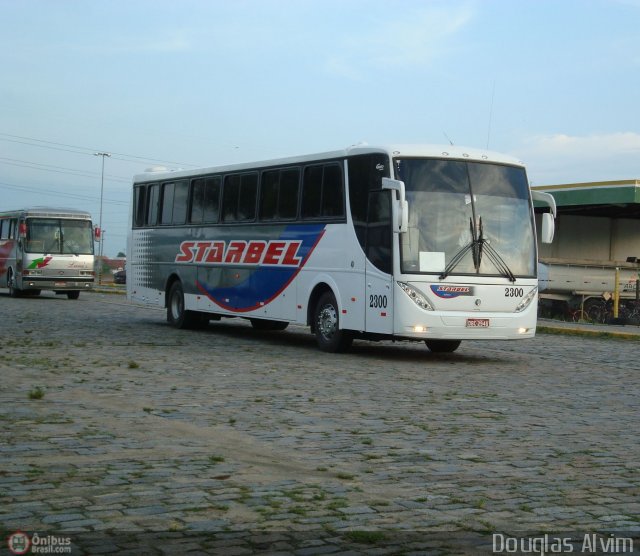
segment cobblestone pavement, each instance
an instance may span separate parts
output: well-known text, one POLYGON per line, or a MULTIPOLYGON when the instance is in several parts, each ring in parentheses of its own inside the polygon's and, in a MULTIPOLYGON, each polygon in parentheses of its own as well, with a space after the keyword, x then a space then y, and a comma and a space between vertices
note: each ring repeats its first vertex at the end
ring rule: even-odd
POLYGON ((201 331, 180 331, 167 326, 163 311, 133 306, 120 295, 84 294, 76 301, 45 294, 38 298, 14 299, 0 291, 1 384, 0 389, 0 522, 5 536, 19 530, 45 536, 69 534, 78 553, 247 555, 255 552, 293 554, 434 554, 491 553, 495 539, 551 534, 582 540, 584 534, 601 533, 611 540, 634 537, 636 554, 640 548, 640 460, 638 399, 640 376, 639 342, 545 334, 520 342, 465 342, 455 354, 432 354, 421 344, 356 342, 349 354, 332 355, 319 352, 307 328, 291 327, 285 332, 255 332, 245 320, 224 320, 201 331))

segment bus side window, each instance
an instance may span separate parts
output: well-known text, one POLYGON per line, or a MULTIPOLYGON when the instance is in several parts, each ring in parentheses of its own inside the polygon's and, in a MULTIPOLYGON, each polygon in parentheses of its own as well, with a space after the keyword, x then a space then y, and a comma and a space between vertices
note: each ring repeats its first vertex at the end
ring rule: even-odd
POLYGON ((341 167, 337 164, 332 164, 308 166, 304 169, 302 200, 302 218, 335 218, 344 216, 344 193, 343 180, 341 167))
POLYGON ((158 215, 158 208, 159 186, 158 184, 154 184, 148 187, 146 214, 146 226, 153 226, 157 225, 158 215))
POLYGON ((248 174, 238 174, 226 176, 225 179, 223 193, 223 222, 236 222, 251 221, 255 219, 258 182, 258 173, 250 173, 248 174))
POLYGON ((303 179, 302 202, 302 218, 316 218, 321 216, 322 186, 323 167, 319 165, 307 166, 304 170, 303 179))
POLYGON ((344 203, 343 186, 342 171, 339 165, 335 164, 325 166, 324 170, 322 190, 322 206, 321 213, 323 217, 340 217, 344 216, 344 203))
POLYGON ((134 188, 134 227, 140 227, 144 226, 145 222, 144 223, 145 209, 146 187, 142 186, 139 186, 134 188))
POLYGON ((183 180, 175 183, 174 192, 173 203, 172 218, 171 223, 175 225, 181 225, 185 224, 186 220, 188 204, 188 182, 183 180))
POLYGON ((221 185, 221 176, 213 176, 215 177, 206 178, 204 189, 203 212, 203 220, 206 222, 217 223, 219 219, 219 204, 221 185))

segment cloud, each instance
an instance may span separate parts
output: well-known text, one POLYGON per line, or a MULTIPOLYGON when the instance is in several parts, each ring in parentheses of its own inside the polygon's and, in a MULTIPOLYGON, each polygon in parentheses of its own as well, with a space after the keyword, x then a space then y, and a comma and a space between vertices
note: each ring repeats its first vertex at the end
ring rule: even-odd
POLYGON ((328 73, 354 79, 373 69, 384 70, 391 68, 401 69, 406 67, 428 65, 436 59, 444 57, 451 46, 451 40, 461 32, 473 18, 475 12, 470 3, 439 6, 435 5, 411 11, 396 10, 394 5, 393 12, 384 14, 380 19, 369 21, 365 31, 352 33, 348 36, 340 38, 333 53, 326 61, 325 68, 328 73))
POLYGON ((538 176, 533 181, 538 184, 640 178, 640 133, 628 131, 603 134, 591 134, 583 136, 575 136, 564 134, 543 135, 529 138, 521 149, 515 154, 526 162, 531 176, 538 176))

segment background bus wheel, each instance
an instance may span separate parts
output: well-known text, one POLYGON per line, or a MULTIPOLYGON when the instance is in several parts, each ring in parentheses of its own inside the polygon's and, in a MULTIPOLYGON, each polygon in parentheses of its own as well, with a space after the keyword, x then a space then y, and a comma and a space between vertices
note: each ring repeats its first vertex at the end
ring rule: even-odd
POLYGON ((203 326, 209 320, 203 318, 199 313, 185 310, 184 295, 183 288, 181 282, 177 281, 170 287, 167 305, 167 321, 172 325, 179 329, 198 328, 203 326))
POLYGON ((75 300, 79 298, 80 292, 78 291, 68 291, 67 294, 68 299, 73 300, 75 300))
POLYGON ((272 331, 280 331, 286 329, 289 323, 287 322, 277 321, 262 319, 250 319, 251 324, 253 328, 257 330, 272 331))
POLYGON ((339 329, 339 309, 334 295, 330 292, 325 292, 320 298, 316 306, 314 317, 314 322, 315 334, 318 346, 322 350, 328 352, 339 352, 347 350, 351 345, 353 338, 351 333, 347 331, 339 329))
POLYGON ((7 284, 9 289, 9 293, 11 297, 17 298, 22 296, 22 291, 16 285, 16 281, 12 270, 9 269, 7 277, 7 284))
POLYGON ((425 340, 425 342, 430 351, 436 353, 449 353, 453 352, 460 346, 461 342, 460 340, 425 340))

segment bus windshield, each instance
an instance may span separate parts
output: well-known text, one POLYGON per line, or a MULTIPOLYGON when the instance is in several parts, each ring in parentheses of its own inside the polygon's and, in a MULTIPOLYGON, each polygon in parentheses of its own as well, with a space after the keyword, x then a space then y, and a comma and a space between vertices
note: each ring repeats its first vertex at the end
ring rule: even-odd
POLYGON ((92 226, 90 221, 65 219, 45 218, 33 218, 27 220, 27 232, 26 251, 32 253, 59 254, 93 254, 93 243, 92 226))
POLYGON ((451 273, 469 275, 507 276, 513 280, 517 277, 534 277, 536 273, 535 233, 526 174, 524 168, 490 163, 418 158, 395 159, 396 177, 404 182, 409 209, 408 231, 401 235, 401 269, 403 273, 437 273, 444 277, 451 273))

